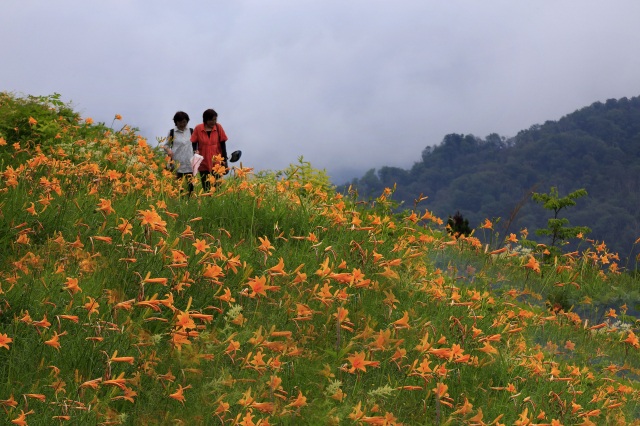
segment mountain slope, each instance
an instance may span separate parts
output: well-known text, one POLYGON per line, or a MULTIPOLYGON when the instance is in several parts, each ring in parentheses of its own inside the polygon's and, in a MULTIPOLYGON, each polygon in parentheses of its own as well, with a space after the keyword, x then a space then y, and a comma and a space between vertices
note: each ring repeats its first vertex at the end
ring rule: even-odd
POLYGON ((546 227, 547 214, 542 207, 531 202, 531 192, 546 192, 555 185, 562 195, 584 187, 589 196, 580 200, 577 206, 566 212, 571 224, 589 226, 592 230, 590 238, 606 241, 612 249, 624 256, 637 254, 633 243, 640 235, 640 112, 640 96, 596 103, 567 115, 558 120, 532 126, 509 140, 494 133, 484 139, 471 135, 448 134, 436 147, 427 147, 422 154, 422 159, 409 170, 383 166, 379 171, 371 170, 364 176, 351 182, 363 198, 377 195, 386 187, 398 186, 394 198, 410 209, 421 194, 428 196, 427 207, 442 218, 459 212, 475 226, 487 218, 501 218, 501 232, 515 232, 522 228, 532 230, 546 227))

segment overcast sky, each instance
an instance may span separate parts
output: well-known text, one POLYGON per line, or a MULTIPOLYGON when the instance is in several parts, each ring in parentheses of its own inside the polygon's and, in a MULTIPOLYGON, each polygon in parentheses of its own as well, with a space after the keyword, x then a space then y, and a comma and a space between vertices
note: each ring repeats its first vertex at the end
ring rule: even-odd
POLYGON ((168 133, 175 111, 184 110, 191 116, 191 128, 202 121, 202 111, 214 107, 229 138, 228 148, 243 150, 243 166, 279 171, 303 156, 316 168, 326 170, 337 185, 386 165, 409 169, 428 145, 439 144, 448 133, 513 136, 520 130, 558 118, 597 101, 640 95, 640 0, 523 0, 231 0, 225 1, 97 0, 0 0, 0 91, 43 96, 57 92, 85 117, 110 124, 115 114, 122 114, 124 122, 135 127, 152 142, 168 133))

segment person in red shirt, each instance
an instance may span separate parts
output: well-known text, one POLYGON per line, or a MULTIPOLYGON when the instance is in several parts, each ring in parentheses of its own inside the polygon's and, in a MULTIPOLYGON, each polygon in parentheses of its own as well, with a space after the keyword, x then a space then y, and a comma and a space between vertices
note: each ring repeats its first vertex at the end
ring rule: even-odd
POLYGON ((219 156, 223 157, 222 165, 227 168, 227 156, 226 143, 228 139, 226 134, 222 126, 217 121, 218 114, 212 109, 206 109, 203 114, 203 123, 199 124, 195 127, 191 137, 191 141, 198 153, 204 157, 198 169, 201 179, 203 190, 208 193, 210 186, 210 181, 209 179, 212 174, 218 180, 221 176, 214 172, 219 163, 214 157, 219 156))

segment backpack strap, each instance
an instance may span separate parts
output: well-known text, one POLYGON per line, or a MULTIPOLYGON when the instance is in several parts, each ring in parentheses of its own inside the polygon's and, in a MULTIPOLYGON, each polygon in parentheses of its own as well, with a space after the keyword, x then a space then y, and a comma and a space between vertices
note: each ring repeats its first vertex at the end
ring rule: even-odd
POLYGON ((170 147, 172 147, 174 138, 174 129, 172 128, 169 133, 169 138, 168 143, 170 147))

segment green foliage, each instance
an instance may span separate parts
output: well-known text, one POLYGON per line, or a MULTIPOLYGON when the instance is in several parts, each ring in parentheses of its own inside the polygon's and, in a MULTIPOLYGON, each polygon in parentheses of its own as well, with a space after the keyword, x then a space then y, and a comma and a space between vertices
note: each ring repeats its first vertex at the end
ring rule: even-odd
MULTIPOLYGON (((57 424, 69 417, 69 423, 86 425, 109 424, 286 424, 474 424, 483 421, 577 424, 587 419, 603 424, 635 422, 640 399, 638 343, 638 282, 601 266, 611 258, 601 245, 558 260, 557 265, 536 264, 534 256, 509 245, 490 253, 473 234, 451 237, 431 213, 398 212, 393 184, 364 204, 353 191, 344 195, 333 190, 325 174, 302 160, 281 172, 266 172, 253 177, 248 169, 235 169, 208 193, 197 182, 193 197, 181 197, 178 181, 161 167, 161 159, 135 132, 109 130, 103 124, 67 124, 51 149, 43 149, 51 140, 23 146, 23 153, 6 144, 0 149, 14 165, 0 168, 0 414, 3 424, 20 423, 22 412, 29 424, 57 424)), ((488 220, 482 231, 494 232, 488 220)))
POLYGON ((547 222, 547 228, 536 230, 536 234, 551 237, 550 249, 557 249, 560 244, 581 235, 585 235, 592 231, 590 228, 583 226, 569 226, 569 220, 565 218, 560 218, 559 214, 563 209, 576 205, 576 199, 587 196, 587 192, 584 188, 576 190, 563 197, 559 197, 558 188, 552 187, 549 193, 533 193, 532 198, 536 203, 541 203, 544 208, 553 212, 553 217, 549 218, 547 222))

